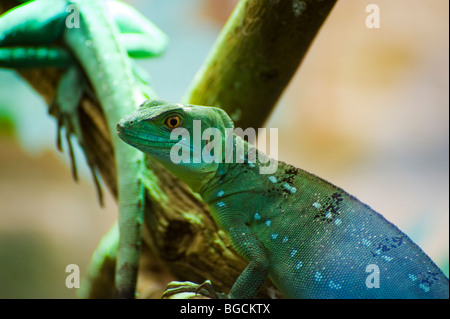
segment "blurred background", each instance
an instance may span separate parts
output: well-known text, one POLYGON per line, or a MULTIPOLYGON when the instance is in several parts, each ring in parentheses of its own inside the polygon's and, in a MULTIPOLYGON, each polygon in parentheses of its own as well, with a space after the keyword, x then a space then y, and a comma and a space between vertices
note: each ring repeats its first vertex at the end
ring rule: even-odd
MULTIPOLYGON (((296 75, 285 92, 266 127, 278 128, 278 158, 322 177, 359 198, 407 233, 449 276, 449 2, 445 0, 339 0, 314 42, 296 75), (365 24, 367 4, 376 3, 380 9, 380 29, 368 29, 365 24)), ((66 266, 73 263, 80 266, 82 276, 92 253, 102 236, 116 220, 117 207, 108 193, 105 208, 99 208, 95 190, 81 152, 75 153, 82 177, 78 184, 72 182, 67 153, 58 153, 55 148, 56 126, 54 119, 49 117, 43 100, 13 72, 0 68, 0 298, 75 298, 75 291, 65 287, 66 266)), ((161 58, 140 62, 151 75, 153 84, 160 97, 172 101, 180 100, 235 5, 237 0, 134 0, 129 2, 169 35, 170 43, 167 53, 161 58)))

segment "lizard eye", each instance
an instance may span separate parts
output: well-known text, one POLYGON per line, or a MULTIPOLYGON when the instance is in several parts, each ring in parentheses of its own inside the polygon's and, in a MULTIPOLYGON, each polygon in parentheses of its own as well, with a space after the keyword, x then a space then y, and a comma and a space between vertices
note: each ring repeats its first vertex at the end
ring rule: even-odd
POLYGON ((172 116, 171 116, 166 119, 165 123, 168 127, 172 129, 178 127, 180 125, 181 121, 180 117, 176 115, 172 116))

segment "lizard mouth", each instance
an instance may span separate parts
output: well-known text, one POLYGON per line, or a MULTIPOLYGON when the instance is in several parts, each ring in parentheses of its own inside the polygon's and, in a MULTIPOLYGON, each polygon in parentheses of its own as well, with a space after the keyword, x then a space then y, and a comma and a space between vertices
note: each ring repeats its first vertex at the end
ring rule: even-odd
POLYGON ((118 136, 127 143, 134 146, 141 145, 159 147, 166 147, 167 145, 171 145, 177 142, 177 141, 168 140, 165 138, 147 133, 134 130, 127 129, 119 124, 118 123, 117 130, 118 136))

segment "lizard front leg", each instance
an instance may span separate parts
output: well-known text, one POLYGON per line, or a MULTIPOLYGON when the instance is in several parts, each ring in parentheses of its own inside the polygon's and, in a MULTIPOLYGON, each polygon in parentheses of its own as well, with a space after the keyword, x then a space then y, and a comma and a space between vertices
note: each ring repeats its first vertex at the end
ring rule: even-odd
POLYGON ((222 223, 223 229, 226 229, 232 243, 235 248, 249 263, 242 273, 239 276, 233 285, 229 294, 228 297, 232 299, 246 299, 253 298, 263 285, 268 276, 270 269, 270 260, 267 252, 262 244, 248 226, 244 223, 235 221, 231 222, 222 223))
POLYGON ((186 299, 196 299, 200 295, 207 298, 220 299, 248 299, 252 298, 256 295, 267 279, 270 269, 270 262, 267 251, 262 244, 245 223, 226 221, 223 229, 228 229, 228 234, 234 246, 243 257, 250 262, 239 276, 233 285, 230 292, 227 294, 220 293, 215 291, 210 281, 208 280, 201 284, 189 282, 180 282, 174 281, 169 284, 162 296, 163 299, 177 298, 186 299))

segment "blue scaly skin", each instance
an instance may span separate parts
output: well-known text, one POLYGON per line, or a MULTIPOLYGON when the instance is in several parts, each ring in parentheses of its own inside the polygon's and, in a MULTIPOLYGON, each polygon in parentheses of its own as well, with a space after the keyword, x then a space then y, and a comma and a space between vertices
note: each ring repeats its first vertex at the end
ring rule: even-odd
MULTIPOLYGON (((65 126, 70 149, 69 135, 73 134, 77 136, 79 143, 83 148, 83 139, 77 111, 82 95, 89 86, 83 76, 87 78, 104 111, 112 138, 118 179, 119 228, 120 235, 115 278, 116 296, 120 298, 134 298, 136 279, 141 246, 141 236, 143 216, 143 189, 140 177, 143 161, 143 154, 121 142, 115 133, 117 123, 125 114, 129 114, 146 98, 154 97, 154 93, 142 81, 129 57, 147 57, 160 55, 166 46, 167 38, 163 33, 131 7, 116 0, 36 0, 24 4, 11 10, 0 17, 0 67, 29 67, 52 66, 63 67, 67 69, 59 84, 55 100, 50 110, 58 119, 58 127, 65 126)), ((93 162, 86 153, 89 166, 94 170, 93 162)), ((73 167, 74 178, 77 172, 73 167)))
MULTIPOLYGON (((209 206, 213 218, 228 235, 234 248, 250 263, 237 279, 226 298, 253 298, 269 276, 277 288, 288 298, 449 298, 449 280, 433 262, 410 238, 372 209, 341 189, 312 174, 282 162, 272 161, 277 165, 277 170, 270 174, 261 174, 260 168, 268 157, 251 149, 239 136, 233 136, 233 162, 227 162, 224 151, 218 161, 211 161, 204 157, 197 163, 199 153, 209 142, 204 136, 199 146, 191 138, 194 134, 194 120, 201 120, 201 133, 210 128, 218 128, 221 138, 218 143, 222 150, 226 150, 227 133, 225 128, 233 128, 233 122, 223 110, 213 107, 173 104, 163 101, 146 101, 137 111, 121 120, 117 127, 119 135, 124 141, 159 161, 168 169, 198 193, 209 206), (188 160, 174 163, 172 150, 178 155, 182 149, 192 152, 188 160), (189 139, 170 138, 172 131, 181 128, 188 131, 189 139), (245 145, 244 162, 238 163, 235 156, 238 143, 245 145)), ((217 296, 208 282, 200 285, 189 283, 171 283, 165 297, 180 292, 206 290, 205 296, 217 296)))

